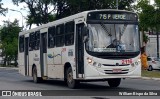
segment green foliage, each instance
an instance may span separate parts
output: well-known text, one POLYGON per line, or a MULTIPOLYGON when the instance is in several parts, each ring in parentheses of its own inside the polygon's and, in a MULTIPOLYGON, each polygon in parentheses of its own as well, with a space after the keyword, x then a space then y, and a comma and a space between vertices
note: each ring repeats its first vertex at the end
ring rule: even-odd
MULTIPOLYGON (((28 7, 29 11, 28 17, 27 21, 28 25, 36 24, 37 26, 42 24, 50 22, 54 20, 55 20, 72 15, 80 12, 88 10, 103 9, 116 9, 116 0, 12 0, 14 4, 18 5, 20 3, 26 3, 28 7)), ((133 1, 135 0, 119 0, 119 9, 127 9, 127 10, 131 8, 131 3, 135 2, 133 1)))
POLYGON ((5 14, 7 10, 8 9, 6 9, 2 7, 3 3, 1 3, 2 0, 0 0, 0 11, 0 15, 4 15, 5 17, 5 14))
POLYGON ((149 38, 144 32, 143 34, 143 40, 146 44, 148 42, 149 38))
POLYGON ((21 29, 18 25, 18 21, 16 19, 13 23, 6 21, 4 24, 4 25, 0 31, 0 34, 2 46, 1 46, 3 51, 2 54, 4 57, 5 55, 5 62, 9 62, 13 60, 15 60, 16 62, 18 51, 18 33, 19 33, 21 29))
POLYGON ((36 24, 38 26, 42 24, 48 23, 49 22, 55 20, 53 16, 53 13, 56 9, 53 4, 57 4, 53 2, 56 0, 12 0, 14 4, 18 5, 20 3, 26 3, 28 7, 25 9, 29 9, 29 13, 27 17, 27 25, 29 25, 31 27, 32 24, 36 24))
MULTIPOLYGON (((160 0, 155 0, 155 3, 157 4, 151 5, 149 4, 149 0, 139 0, 137 5, 136 7, 139 14, 140 26, 139 24, 140 28, 140 29, 142 32, 149 29, 158 32, 160 28, 160 12, 159 14, 160 10, 159 6, 160 4, 160 0)), ((148 41, 146 40, 148 40, 146 36, 145 35, 143 41, 146 42, 148 41)))
MULTIPOLYGON (((139 16, 140 22, 140 29, 143 30, 147 30, 148 28, 153 30, 153 28, 156 32, 159 28, 158 28, 160 25, 160 15, 159 13, 160 9, 158 8, 158 4, 154 5, 149 5, 149 1, 147 0, 139 0, 137 7, 140 8, 139 16)), ((154 0, 156 1, 160 1, 160 0, 154 0)))

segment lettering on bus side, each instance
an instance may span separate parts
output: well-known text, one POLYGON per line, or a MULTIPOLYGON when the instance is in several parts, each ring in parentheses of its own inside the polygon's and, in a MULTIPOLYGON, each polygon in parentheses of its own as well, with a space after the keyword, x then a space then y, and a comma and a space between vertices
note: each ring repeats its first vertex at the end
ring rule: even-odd
POLYGON ((68 56, 73 56, 73 49, 69 49, 68 54, 68 56))
POLYGON ((35 54, 34 62, 35 61, 39 61, 39 59, 38 54, 35 54))
POLYGON ((66 48, 62 48, 62 52, 65 52, 66 50, 66 48))

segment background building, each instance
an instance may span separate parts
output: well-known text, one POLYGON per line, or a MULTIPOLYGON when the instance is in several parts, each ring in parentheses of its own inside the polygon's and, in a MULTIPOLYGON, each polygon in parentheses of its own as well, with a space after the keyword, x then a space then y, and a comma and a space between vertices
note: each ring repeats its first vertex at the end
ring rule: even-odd
MULTIPOLYGON (((146 32, 146 33, 149 38, 149 40, 146 45, 146 51, 147 55, 153 57, 157 57, 157 36, 155 32, 146 32)), ((159 41, 160 41, 160 37, 159 36, 159 41)), ((159 42, 159 47, 160 45, 160 44, 159 42)), ((160 50, 159 51, 160 53, 160 50)), ((159 55, 160 55, 160 54, 159 53, 159 55)))

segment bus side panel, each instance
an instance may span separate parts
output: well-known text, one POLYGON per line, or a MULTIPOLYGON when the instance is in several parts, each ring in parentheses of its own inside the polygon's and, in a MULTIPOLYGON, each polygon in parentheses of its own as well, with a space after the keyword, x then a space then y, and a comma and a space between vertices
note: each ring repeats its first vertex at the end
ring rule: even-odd
POLYGON ((56 78, 64 78, 64 72, 63 67, 64 69, 64 63, 62 62, 62 58, 65 57, 64 53, 66 52, 66 48, 62 47, 58 47, 60 48, 55 48, 56 50, 54 52, 55 57, 54 58, 54 70, 56 78))
MULTIPOLYGON (((35 51, 29 51, 29 67, 30 73, 29 73, 31 77, 32 75, 32 66, 35 65, 36 65, 37 71, 37 76, 40 77, 41 77, 40 72, 40 66, 37 66, 34 62, 34 58, 36 55, 35 51)), ((39 54, 38 53, 38 55, 39 55, 39 54)))
POLYGON ((75 45, 71 45, 73 46, 66 46, 66 51, 64 53, 64 57, 62 57, 62 60, 63 64, 68 63, 66 62, 70 63, 70 64, 72 68, 73 74, 73 78, 76 79, 76 70, 75 57, 75 45))
POLYGON ((74 46, 66 46, 68 47, 54 48, 48 49, 47 53, 48 51, 47 57, 49 58, 47 59, 48 65, 48 77, 53 78, 64 78, 64 67, 65 63, 70 63, 71 67, 72 67, 74 79, 76 79, 76 75, 75 60, 74 62, 75 58, 74 60, 75 57, 74 52, 75 54, 74 50, 74 46), (57 60, 61 60, 59 61, 57 63, 57 60), (60 53, 62 54, 59 54, 60 53))
POLYGON ((47 61, 48 65, 47 63, 48 67, 47 70, 48 68, 48 77, 53 78, 57 77, 55 76, 55 72, 53 72, 55 66, 54 65, 54 61, 53 63, 54 58, 53 54, 54 48, 51 48, 47 49, 47 61))
POLYGON ((48 70, 48 77, 53 78, 63 78, 63 70, 64 64, 62 64, 62 54, 63 56, 62 51, 61 49, 63 48, 50 48, 52 49, 48 49, 47 54, 48 52, 47 56, 48 70))
POLYGON ((24 59, 24 52, 20 53, 19 51, 18 58, 18 63, 19 69, 19 73, 25 76, 25 72, 24 59))
MULTIPOLYGON (((38 77, 41 77, 40 64, 40 54, 39 50, 35 50, 33 56, 32 55, 33 59, 33 64, 35 64, 37 69, 37 73, 38 77)), ((31 77, 32 75, 32 66, 28 69, 30 69, 30 73, 29 73, 31 77)), ((30 58, 31 58, 31 57, 30 56, 30 58)))
MULTIPOLYGON (((28 55, 29 53, 29 69, 32 68, 33 64, 33 58, 34 54, 33 56, 33 51, 29 51, 28 55)), ((29 70, 29 75, 32 71, 33 70, 29 70)))

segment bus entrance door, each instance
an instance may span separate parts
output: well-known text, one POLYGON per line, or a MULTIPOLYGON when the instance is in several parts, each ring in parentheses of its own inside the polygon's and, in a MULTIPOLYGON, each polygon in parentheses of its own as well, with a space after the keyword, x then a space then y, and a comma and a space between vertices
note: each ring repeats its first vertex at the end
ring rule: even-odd
POLYGON ((77 31, 76 35, 77 33, 76 38, 76 46, 75 47, 76 51, 75 49, 76 61, 76 65, 77 71, 76 69, 77 73, 77 78, 83 78, 84 76, 84 48, 83 37, 83 33, 82 35, 83 31, 82 33, 84 27, 84 23, 79 23, 77 24, 76 25, 76 33, 77 31))
POLYGON ((29 77, 29 62, 28 57, 29 59, 28 55, 28 51, 29 39, 27 36, 25 39, 25 51, 24 55, 25 67, 25 75, 28 75, 29 77))
POLYGON ((47 65, 46 60, 47 62, 47 32, 43 32, 45 33, 41 33, 41 35, 40 40, 41 38, 40 42, 41 40, 40 45, 40 59, 41 73, 41 77, 47 76, 47 65))

